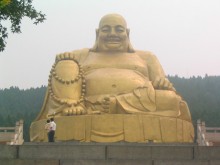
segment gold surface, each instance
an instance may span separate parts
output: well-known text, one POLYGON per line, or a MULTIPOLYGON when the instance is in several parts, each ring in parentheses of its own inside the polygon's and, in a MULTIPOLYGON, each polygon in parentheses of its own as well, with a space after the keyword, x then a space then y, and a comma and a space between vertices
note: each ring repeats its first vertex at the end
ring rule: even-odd
MULTIPOLYGON (((83 142, 116 142, 120 141, 133 142, 146 142, 150 141, 157 142, 193 142, 194 132, 192 124, 188 121, 176 118, 151 115, 136 114, 138 115, 130 114, 106 114, 104 115, 91 115, 69 116, 58 117, 55 119, 57 124, 57 128, 55 138, 56 141, 71 141, 75 140, 83 142)), ((32 123, 31 128, 31 141, 37 141, 44 142, 48 141, 47 138, 47 132, 43 128, 46 121, 47 120, 43 119, 32 123)))
POLYGON ((155 55, 147 51, 134 50, 129 39, 129 30, 123 17, 116 14, 110 14, 103 17, 100 22, 99 27, 96 31, 96 41, 94 47, 90 49, 84 49, 58 54, 50 73, 48 87, 43 106, 38 116, 31 126, 31 141, 45 141, 45 133, 42 128, 45 123, 46 118, 54 117, 57 124, 56 139, 59 141, 76 140, 85 141, 110 142, 120 141, 137 142, 144 142, 150 140, 157 142, 192 142, 194 137, 193 128, 190 113, 186 102, 176 92, 171 82, 167 79, 163 70, 155 55))

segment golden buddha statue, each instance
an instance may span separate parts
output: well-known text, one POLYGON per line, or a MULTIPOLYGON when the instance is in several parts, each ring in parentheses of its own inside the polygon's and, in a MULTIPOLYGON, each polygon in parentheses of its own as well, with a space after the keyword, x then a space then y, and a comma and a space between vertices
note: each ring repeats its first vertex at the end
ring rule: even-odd
POLYGON ((96 31, 96 41, 94 47, 90 49, 85 49, 62 53, 57 55, 54 65, 52 67, 49 78, 48 88, 42 109, 37 118, 32 124, 30 129, 31 135, 31 141, 46 141, 46 133, 41 130, 47 118, 53 117, 57 123, 56 140, 61 141, 77 140, 81 141, 112 142, 122 141, 133 142, 146 142, 150 141, 159 142, 193 142, 194 136, 194 131, 189 110, 186 102, 177 93, 171 82, 167 79, 163 70, 155 55, 147 51, 134 50, 129 39, 129 31, 125 20, 121 15, 115 14, 108 14, 102 18, 96 31))

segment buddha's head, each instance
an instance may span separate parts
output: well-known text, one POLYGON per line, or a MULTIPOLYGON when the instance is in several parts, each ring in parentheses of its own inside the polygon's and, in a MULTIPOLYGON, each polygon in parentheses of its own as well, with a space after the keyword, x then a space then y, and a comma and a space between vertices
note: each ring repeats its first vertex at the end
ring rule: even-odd
POLYGON ((120 52, 132 52, 134 51, 130 43, 129 36, 129 29, 127 29, 127 24, 125 20, 121 15, 115 14, 109 14, 107 15, 106 15, 100 20, 99 27, 96 31, 96 41, 95 45, 92 49, 93 51, 106 52, 113 52, 111 51, 120 52))

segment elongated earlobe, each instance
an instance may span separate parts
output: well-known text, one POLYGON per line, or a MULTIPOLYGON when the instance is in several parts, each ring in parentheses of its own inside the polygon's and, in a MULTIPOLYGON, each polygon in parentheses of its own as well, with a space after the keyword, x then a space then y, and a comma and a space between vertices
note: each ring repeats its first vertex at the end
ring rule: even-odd
POLYGON ((95 52, 98 51, 98 39, 99 29, 96 29, 96 38, 94 46, 89 50, 95 52))
POLYGON ((134 53, 135 51, 132 45, 131 46, 130 37, 130 29, 126 29, 126 31, 128 38, 129 42, 128 40, 128 50, 127 51, 131 53, 134 53))
POLYGON ((130 33, 130 29, 126 29, 126 32, 129 39, 130 37, 129 38, 130 33))
POLYGON ((96 42, 98 38, 99 29, 96 29, 96 42))

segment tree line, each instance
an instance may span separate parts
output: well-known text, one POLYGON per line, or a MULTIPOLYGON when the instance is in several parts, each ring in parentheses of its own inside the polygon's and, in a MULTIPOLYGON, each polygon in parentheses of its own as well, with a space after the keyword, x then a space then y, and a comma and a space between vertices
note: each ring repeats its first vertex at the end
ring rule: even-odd
MULTIPOLYGON (((197 119, 202 119, 200 120, 205 121, 207 126, 214 127, 220 127, 220 89, 220 76, 210 76, 206 75, 205 77, 197 77, 183 78, 176 76, 168 76, 169 79, 173 84, 177 91, 183 98, 187 102, 191 112, 193 123, 196 126, 197 119)), ((41 87, 26 89, 20 89, 17 87, 11 87, 8 89, 0 89, 0 127, 5 126, 14 126, 16 121, 23 119, 24 121, 24 137, 25 141, 29 141, 29 128, 31 123, 36 117, 40 111, 44 98, 46 91, 47 86, 41 86, 41 87)))

